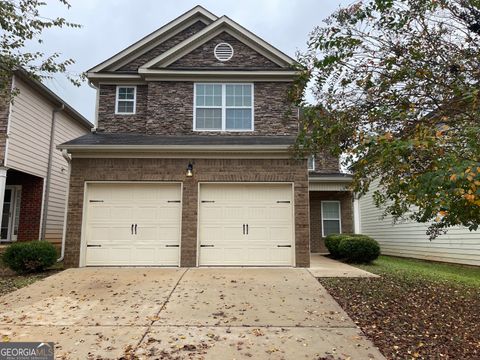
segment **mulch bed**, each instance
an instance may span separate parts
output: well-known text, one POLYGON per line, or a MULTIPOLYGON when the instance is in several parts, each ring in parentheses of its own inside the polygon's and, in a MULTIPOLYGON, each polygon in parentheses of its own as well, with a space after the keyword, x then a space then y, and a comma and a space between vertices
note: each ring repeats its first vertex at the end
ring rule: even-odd
POLYGON ((393 274, 383 274, 381 279, 319 279, 320 282, 388 359, 480 359, 480 289, 476 288, 431 281, 423 279, 409 278, 393 274))
POLYGON ((59 270, 49 270, 41 273, 35 274, 16 275, 10 272, 6 275, 0 275, 0 296, 1 296, 14 291, 22 287, 27 286, 37 281, 52 275, 59 272, 59 270))

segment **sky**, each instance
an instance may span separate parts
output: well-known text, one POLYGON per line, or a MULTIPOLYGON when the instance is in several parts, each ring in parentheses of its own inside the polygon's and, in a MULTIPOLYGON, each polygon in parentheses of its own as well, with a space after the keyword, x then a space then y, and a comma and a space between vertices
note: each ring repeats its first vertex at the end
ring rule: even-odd
MULTIPOLYGON (((73 58, 76 63, 68 69, 73 73, 82 73, 127 47, 197 5, 201 5, 218 16, 226 15, 290 56, 295 57, 296 52, 306 50, 309 33, 341 5, 346 5, 353 0, 243 0, 239 1, 223 0, 194 1, 182 0, 69 0, 72 8, 68 9, 57 0, 47 0, 47 5, 41 10, 41 15, 50 18, 59 16, 83 26, 79 29, 49 29, 42 34, 43 42, 41 46, 30 44, 28 50, 40 50, 48 54, 55 52, 61 53, 61 58, 73 58)), ((93 123, 95 118, 95 90, 86 82, 80 87, 75 87, 62 75, 57 75, 52 79, 44 81, 46 85, 93 123)))

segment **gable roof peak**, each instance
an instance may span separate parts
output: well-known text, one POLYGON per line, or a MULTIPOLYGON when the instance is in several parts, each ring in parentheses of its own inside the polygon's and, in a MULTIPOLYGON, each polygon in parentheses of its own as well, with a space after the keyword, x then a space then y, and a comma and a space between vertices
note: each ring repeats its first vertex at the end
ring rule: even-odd
POLYGON ((106 60, 87 71, 89 73, 94 73, 111 70, 116 70, 129 60, 133 54, 144 53, 159 43, 165 41, 179 32, 189 25, 194 19, 198 19, 208 25, 216 21, 218 17, 200 5, 197 5, 165 25, 154 31, 128 47, 106 60))
POLYGON ((297 62, 292 58, 268 43, 224 14, 202 30, 151 60, 139 68, 140 73, 145 72, 149 69, 157 66, 161 67, 165 67, 177 60, 199 46, 213 38, 222 31, 226 31, 281 67, 286 68, 290 67, 297 62))

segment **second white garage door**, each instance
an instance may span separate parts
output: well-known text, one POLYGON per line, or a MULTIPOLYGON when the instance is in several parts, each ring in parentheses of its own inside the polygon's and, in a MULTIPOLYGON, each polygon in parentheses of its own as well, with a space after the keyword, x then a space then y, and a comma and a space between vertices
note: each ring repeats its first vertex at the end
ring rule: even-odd
POLYGON ((291 266, 293 262, 293 201, 291 184, 204 184, 200 185, 199 241, 200 247, 199 266, 291 266))
POLYGON ((161 183, 91 183, 87 187, 85 235, 85 265, 136 265, 179 266, 180 227, 182 206, 181 201, 181 184, 161 183))

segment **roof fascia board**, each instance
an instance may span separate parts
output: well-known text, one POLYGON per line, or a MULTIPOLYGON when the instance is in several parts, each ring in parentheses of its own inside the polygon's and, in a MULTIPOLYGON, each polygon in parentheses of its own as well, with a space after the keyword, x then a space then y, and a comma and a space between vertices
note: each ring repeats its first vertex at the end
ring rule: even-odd
POLYGON ((165 70, 161 69, 157 70, 143 69, 139 72, 144 76, 145 81, 165 80, 170 81, 180 80, 189 81, 210 81, 214 80, 218 81, 241 80, 245 81, 250 80, 277 81, 292 81, 299 73, 295 71, 228 71, 182 70, 165 70))
POLYGON ((353 179, 349 177, 338 177, 333 176, 329 177, 309 177, 309 182, 322 183, 351 183, 353 179))
POLYGON ((221 151, 246 152, 258 151, 261 152, 275 152, 282 151, 282 152, 290 150, 291 145, 70 145, 66 144, 64 145, 58 145, 57 148, 61 150, 65 149, 69 151, 118 151, 118 152, 135 150, 140 151, 154 151, 158 152, 165 151, 210 151, 214 152, 221 151))
POLYGON ((192 9, 141 39, 103 62, 88 70, 87 73, 99 72, 104 70, 108 67, 115 64, 124 58, 153 41, 155 42, 155 46, 159 43, 155 40, 160 37, 162 37, 162 42, 173 36, 187 27, 185 23, 189 24, 188 20, 195 17, 202 16, 212 22, 216 21, 218 17, 201 6, 197 6, 192 9))
POLYGON ((242 41, 266 57, 282 67, 290 66, 294 64, 295 60, 272 46, 257 36, 225 16, 223 16, 199 32, 160 55, 140 67, 140 69, 147 69, 157 65, 160 66, 167 66, 190 52, 194 49, 200 46, 223 31, 227 31, 233 36, 240 37, 242 41))

